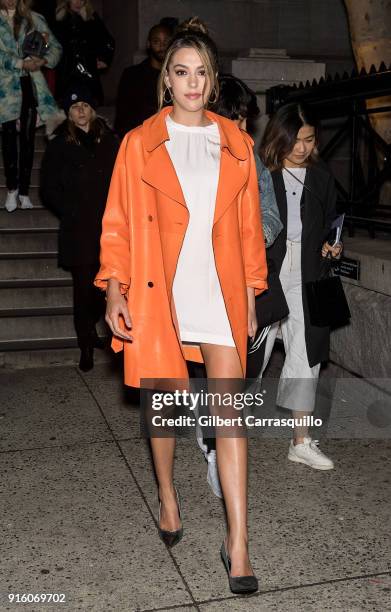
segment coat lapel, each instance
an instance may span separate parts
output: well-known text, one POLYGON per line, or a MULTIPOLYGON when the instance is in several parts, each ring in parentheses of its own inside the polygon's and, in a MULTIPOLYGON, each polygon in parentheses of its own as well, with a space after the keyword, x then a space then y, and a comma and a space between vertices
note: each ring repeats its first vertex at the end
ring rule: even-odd
POLYGON ((163 143, 152 152, 142 174, 142 180, 183 206, 187 208, 183 194, 176 172, 164 143, 163 143))
POLYGON ((220 169, 218 186, 216 200, 214 218, 213 224, 216 224, 224 214, 245 184, 247 179, 245 172, 239 165, 237 161, 226 148, 221 150, 220 169))
POLYGON ((272 175, 277 204, 279 209, 280 217, 284 229, 286 234, 287 222, 287 202, 285 186, 283 176, 281 170, 275 170, 272 175))
POLYGON ((305 180, 305 185, 308 189, 303 189, 302 203, 302 222, 303 226, 302 237, 303 242, 319 223, 319 217, 323 227, 324 223, 324 218, 325 214, 323 205, 321 199, 321 190, 319 184, 317 183, 316 168, 310 165, 307 169, 305 180))
MULTIPOLYGON (((218 124, 220 135, 221 157, 219 179, 216 200, 214 219, 214 224, 219 220, 244 186, 248 178, 244 170, 238 162, 248 159, 248 151, 243 135, 234 123, 209 111, 205 111, 208 118, 218 124)), ((143 137, 146 148, 150 155, 142 174, 142 180, 180 204, 186 208, 186 204, 180 184, 173 165, 164 143, 169 139, 166 123, 166 115, 172 111, 172 107, 167 107, 143 123, 143 137)))

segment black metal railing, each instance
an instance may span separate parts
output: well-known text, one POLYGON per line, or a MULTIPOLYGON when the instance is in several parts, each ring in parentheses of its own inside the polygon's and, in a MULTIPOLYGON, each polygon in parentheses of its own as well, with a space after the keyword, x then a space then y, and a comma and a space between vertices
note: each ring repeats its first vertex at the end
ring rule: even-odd
POLYGON ((341 123, 331 138, 321 147, 321 156, 326 160, 332 160, 334 152, 343 144, 349 145, 349 167, 348 188, 344 187, 340 181, 336 180, 339 196, 339 208, 347 214, 348 227, 352 233, 355 227, 365 226, 374 237, 376 229, 391 231, 391 201, 389 206, 379 204, 380 192, 385 182, 391 180, 391 146, 373 128, 370 121, 370 115, 391 112, 391 106, 387 105, 374 108, 367 108, 366 101, 391 95, 391 65, 387 68, 383 62, 377 71, 373 65, 367 73, 364 69, 359 73, 355 70, 350 74, 337 75, 294 86, 278 86, 270 88, 266 94, 266 109, 268 114, 272 114, 281 106, 287 103, 299 101, 313 108, 320 120, 337 120, 341 123))

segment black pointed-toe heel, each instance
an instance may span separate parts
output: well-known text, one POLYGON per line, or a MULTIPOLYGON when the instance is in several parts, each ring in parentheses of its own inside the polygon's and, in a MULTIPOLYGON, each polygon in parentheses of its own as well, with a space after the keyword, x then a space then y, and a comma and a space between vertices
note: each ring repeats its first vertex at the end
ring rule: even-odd
POLYGON ((223 541, 220 552, 222 560, 225 566, 228 576, 230 589, 232 593, 237 594, 247 594, 256 592, 258 589, 258 580, 254 575, 250 576, 245 576, 233 577, 230 575, 231 567, 231 561, 226 550, 225 544, 223 541))
MULTIPOLYGON (((175 531, 170 531, 164 530, 159 527, 160 520, 161 502, 159 502, 158 528, 159 536, 164 543, 170 548, 171 548, 180 542, 183 536, 183 526, 179 529, 175 531)), ((175 489, 177 500, 179 517, 182 521, 182 516, 180 499, 179 494, 177 489, 175 489)))

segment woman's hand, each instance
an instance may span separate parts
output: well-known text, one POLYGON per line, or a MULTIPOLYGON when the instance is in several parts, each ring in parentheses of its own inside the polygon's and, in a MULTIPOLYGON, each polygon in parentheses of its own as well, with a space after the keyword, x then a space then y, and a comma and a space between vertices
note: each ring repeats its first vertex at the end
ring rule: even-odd
POLYGON ((124 340, 133 340, 132 336, 120 327, 120 317, 122 316, 127 329, 132 329, 132 324, 125 298, 121 294, 118 281, 111 279, 108 281, 106 314, 105 319, 111 330, 114 335, 124 340))
POLYGON ((43 66, 48 62, 44 59, 43 59, 36 57, 30 57, 32 58, 28 58, 23 61, 23 69, 29 72, 34 72, 40 70, 42 66, 43 66))
POLYGON ((97 69, 99 70, 103 70, 107 68, 109 66, 103 61, 98 59, 97 62, 97 69))
POLYGON ((30 58, 23 60, 23 69, 29 72, 33 72, 38 70, 39 68, 35 60, 31 58, 30 58))
POLYGON ((342 243, 339 243, 334 246, 332 246, 327 242, 325 242, 322 247, 322 255, 323 257, 327 257, 330 255, 334 259, 339 259, 341 255, 343 247, 342 243))
POLYGON ((255 307, 255 290, 251 287, 247 287, 248 307, 248 336, 253 340, 257 332, 258 326, 255 307))

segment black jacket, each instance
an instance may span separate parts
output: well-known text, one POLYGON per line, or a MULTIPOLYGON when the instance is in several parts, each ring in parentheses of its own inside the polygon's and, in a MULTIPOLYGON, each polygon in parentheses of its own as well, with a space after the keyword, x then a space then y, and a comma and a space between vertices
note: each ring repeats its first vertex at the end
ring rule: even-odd
POLYGON ((97 264, 99 260, 101 225, 112 173, 119 145, 117 138, 107 127, 100 142, 96 143, 90 134, 77 129, 80 145, 67 142, 64 127, 60 126, 56 138, 49 143, 43 161, 41 171, 41 196, 45 205, 54 211, 60 219, 59 246, 59 265, 66 268, 79 265, 97 264))
POLYGON ((97 60, 101 60, 109 66, 113 59, 115 42, 97 13, 94 13, 91 19, 86 21, 76 13, 69 13, 60 21, 56 22, 55 33, 63 48, 62 58, 57 68, 56 94, 58 98, 62 98, 75 81, 81 81, 91 90, 99 104, 103 104, 103 92, 100 80, 100 72, 97 67, 97 60))
MULTIPOLYGON (((302 278, 303 288, 302 292, 305 327, 305 335, 308 360, 311 367, 320 362, 328 360, 329 350, 330 332, 329 328, 314 327, 310 324, 308 306, 304 284, 309 281, 317 280, 328 274, 328 263, 321 255, 321 249, 330 231, 331 225, 336 215, 336 192, 334 179, 323 162, 319 162, 307 168, 305 183, 301 200, 302 222, 302 278)), ((281 220, 283 224, 283 229, 272 246, 267 251, 268 266, 271 273, 279 274, 286 252, 287 228, 287 202, 284 181, 281 171, 273 171, 272 175, 275 192, 281 220)))
POLYGON ((144 120, 156 113, 158 109, 157 90, 158 79, 160 71, 152 67, 148 58, 139 64, 127 68, 123 71, 118 88, 116 108, 116 115, 114 127, 120 136, 122 137, 130 130, 142 124, 144 120))

